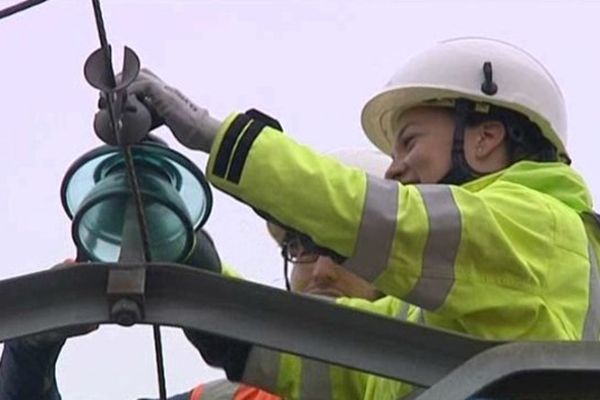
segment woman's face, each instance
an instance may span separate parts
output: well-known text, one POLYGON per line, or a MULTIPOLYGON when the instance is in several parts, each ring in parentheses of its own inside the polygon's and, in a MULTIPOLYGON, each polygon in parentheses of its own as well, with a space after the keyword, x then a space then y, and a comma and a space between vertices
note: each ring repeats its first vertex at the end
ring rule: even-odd
POLYGON ((455 123, 451 111, 443 108, 425 107, 418 107, 409 110, 401 115, 398 121, 398 130, 392 152, 392 162, 385 174, 385 178, 396 180, 404 184, 429 183, 437 183, 447 174, 451 167, 451 158, 455 123))

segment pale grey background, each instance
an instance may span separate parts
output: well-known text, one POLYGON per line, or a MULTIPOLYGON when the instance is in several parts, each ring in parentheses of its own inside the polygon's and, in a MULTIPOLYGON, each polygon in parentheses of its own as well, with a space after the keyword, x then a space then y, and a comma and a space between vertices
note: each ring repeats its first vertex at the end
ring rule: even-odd
MULTIPOLYGON (((362 105, 409 55, 439 40, 459 36, 491 36, 526 47, 550 69, 562 87, 568 104, 570 140, 569 147, 576 168, 585 176, 597 200, 600 194, 600 181, 596 175, 598 146, 598 94, 600 90, 599 28, 600 4, 594 2, 490 1, 401 2, 383 1, 256 1, 236 2, 103 0, 103 9, 109 38, 119 59, 124 45, 132 46, 147 67, 222 118, 232 111, 256 106, 278 118, 292 137, 323 152, 342 146, 369 145, 358 123, 362 105)), ((69 164, 84 152, 100 144, 90 128, 98 94, 82 79, 83 61, 98 45, 90 0, 52 0, 36 8, 0 22, 1 157, 0 202, 3 260, 0 273, 1 279, 46 268, 74 253, 68 220, 59 202, 59 185, 69 164)), ((130 399, 157 394, 150 328, 103 327, 96 333, 67 343, 59 364, 59 382, 65 399, 130 399)), ((207 225, 224 257, 248 278, 272 285, 282 286, 279 253, 265 232, 263 223, 246 207, 217 192, 213 216, 207 225)), ((168 389, 171 394, 190 388, 197 382, 221 376, 219 371, 207 368, 177 330, 164 329, 168 389)), ((163 131, 163 138, 204 167, 206 156, 184 150, 163 131)), ((0 8, 12 4, 17 0, 0 0, 0 8)))

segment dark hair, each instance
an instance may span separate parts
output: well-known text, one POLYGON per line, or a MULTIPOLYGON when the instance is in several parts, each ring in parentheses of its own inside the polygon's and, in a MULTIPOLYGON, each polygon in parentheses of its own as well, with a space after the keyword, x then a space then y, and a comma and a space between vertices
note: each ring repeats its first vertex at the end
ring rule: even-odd
POLYGON ((554 162, 559 161, 559 156, 557 148, 543 135, 538 125, 533 122, 527 117, 519 112, 501 107, 491 106, 488 113, 484 113, 472 111, 467 114, 465 122, 467 127, 473 127, 489 121, 498 121, 502 123, 507 133, 507 147, 509 158, 512 163, 523 160, 543 162, 554 162))

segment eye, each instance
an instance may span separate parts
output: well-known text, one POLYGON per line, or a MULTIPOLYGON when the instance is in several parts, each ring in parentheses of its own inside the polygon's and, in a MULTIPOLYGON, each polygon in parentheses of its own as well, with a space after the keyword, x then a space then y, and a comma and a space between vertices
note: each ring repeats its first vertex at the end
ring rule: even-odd
POLYGON ((289 255, 293 258, 300 257, 304 252, 304 248, 300 240, 296 238, 294 238, 288 242, 287 249, 289 255))
POLYGON ((417 135, 413 134, 409 134, 411 135, 405 135, 402 142, 404 148, 409 151, 414 147, 417 137, 417 135))

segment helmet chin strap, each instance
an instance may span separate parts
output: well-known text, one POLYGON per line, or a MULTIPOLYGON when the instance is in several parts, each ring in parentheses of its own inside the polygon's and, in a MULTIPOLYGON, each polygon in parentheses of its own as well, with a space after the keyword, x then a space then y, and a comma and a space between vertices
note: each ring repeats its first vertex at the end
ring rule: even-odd
POLYGON ((455 127, 453 135, 453 142, 451 160, 451 168, 443 178, 438 182, 444 184, 460 185, 475 179, 483 175, 470 167, 465 157, 464 148, 464 141, 466 126, 466 118, 468 114, 473 108, 473 102, 465 99, 457 99, 455 103, 455 127))

